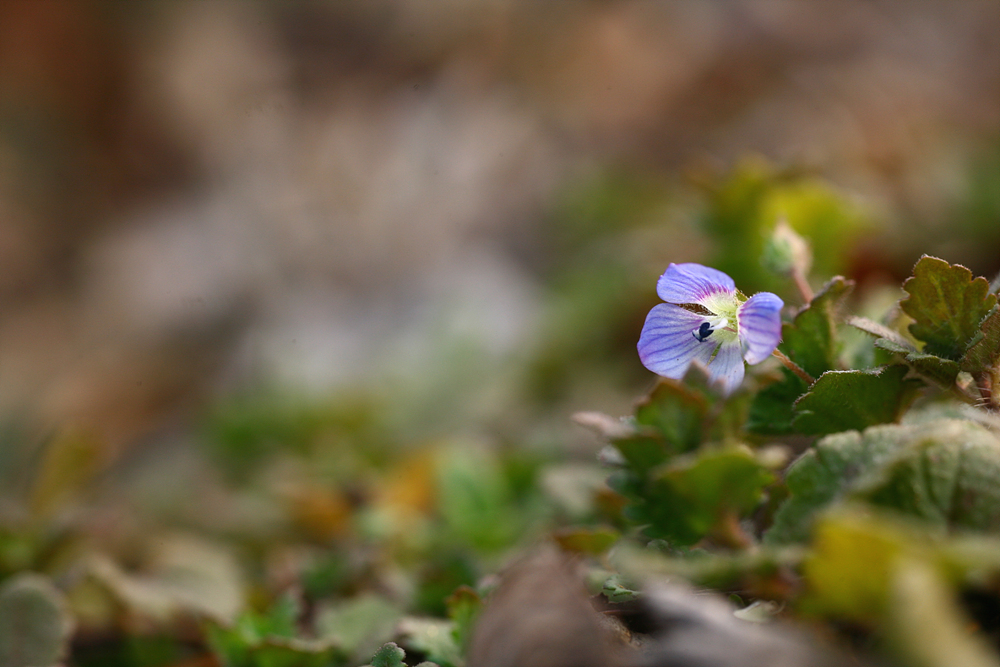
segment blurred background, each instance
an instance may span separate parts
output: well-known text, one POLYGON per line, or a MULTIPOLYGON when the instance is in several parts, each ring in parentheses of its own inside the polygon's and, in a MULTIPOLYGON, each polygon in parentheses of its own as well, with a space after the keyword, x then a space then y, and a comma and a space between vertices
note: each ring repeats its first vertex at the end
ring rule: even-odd
MULTIPOLYGON (((1000 6, 993 0, 951 2, 744 0, 720 2, 568 2, 367 0, 363 2, 88 2, 7 0, 0 5, 0 575, 25 568, 79 573, 81 554, 106 554, 120 571, 153 572, 169 551, 205 564, 205 549, 231 560, 228 614, 235 613, 255 589, 303 580, 316 596, 351 596, 370 586, 405 607, 435 612, 451 589, 489 572, 488 559, 555 517, 600 516, 601 472, 592 463, 599 444, 569 421, 577 409, 623 414, 654 379, 640 366, 634 347, 659 275, 670 261, 702 261, 730 272, 744 291, 783 290, 758 264, 765 237, 781 216, 816 245, 814 288, 839 271, 887 303, 923 252, 991 277, 1000 271, 1000 6)), ((81 593, 74 604, 94 636, 107 636, 120 618, 81 593)), ((97 567, 107 589, 119 580, 97 567)))

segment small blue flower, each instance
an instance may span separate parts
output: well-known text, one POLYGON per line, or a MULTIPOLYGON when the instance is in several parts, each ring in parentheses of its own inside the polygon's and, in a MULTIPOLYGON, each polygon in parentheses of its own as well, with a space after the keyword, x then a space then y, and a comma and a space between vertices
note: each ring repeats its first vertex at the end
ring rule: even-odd
POLYGON ((646 318, 637 347, 640 358, 645 367, 662 376, 681 380, 694 360, 707 365, 711 381, 720 385, 724 394, 728 395, 738 388, 744 378, 744 363, 757 364, 769 357, 781 340, 780 311, 784 304, 776 294, 761 292, 748 299, 736 289, 733 280, 723 272, 694 263, 672 264, 658 280, 657 293, 666 303, 655 306, 646 318))

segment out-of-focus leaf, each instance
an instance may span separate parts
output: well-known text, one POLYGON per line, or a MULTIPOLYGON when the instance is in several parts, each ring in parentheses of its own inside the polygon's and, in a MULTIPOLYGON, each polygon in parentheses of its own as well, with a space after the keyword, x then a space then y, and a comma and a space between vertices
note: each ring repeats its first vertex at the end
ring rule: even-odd
POLYGON ((458 646, 464 649, 468 646, 475 621, 483 607, 483 601, 475 590, 468 586, 460 586, 446 601, 448 616, 454 625, 453 631, 455 640, 458 646))
POLYGON ((973 278, 971 272, 963 266, 950 264, 938 258, 924 256, 915 265, 912 278, 907 279, 903 286, 908 295, 900 304, 901 309, 916 321, 908 327, 912 335, 926 344, 922 352, 957 361, 962 358, 971 342, 979 333, 980 324, 996 304, 996 296, 989 293, 989 283, 984 277, 973 278))
POLYGON ((604 553, 619 540, 620 535, 617 531, 607 528, 572 527, 559 530, 553 533, 553 538, 563 550, 582 554, 597 555, 604 553))
POLYGON ((318 612, 315 624, 318 636, 327 639, 355 658, 362 658, 390 639, 402 614, 397 606, 385 599, 374 594, 363 594, 355 598, 322 607, 318 612))
POLYGON ((22 573, 7 580, 0 588, 0 665, 7 667, 53 667, 65 657, 73 624, 63 596, 47 578, 32 573, 22 573))
POLYGON ((728 518, 744 514, 754 508, 760 499, 763 488, 773 480, 773 476, 747 450, 734 448, 723 450, 706 452, 698 456, 681 458, 654 473, 647 488, 642 491, 639 504, 629 508, 640 523, 647 523, 646 533, 652 537, 664 538, 674 545, 690 545, 702 538, 728 518))
POLYGON ((594 514, 596 497, 606 488, 605 481, 607 473, 597 465, 579 462, 552 465, 545 471, 540 481, 540 485, 546 496, 553 504, 553 508, 558 510, 573 520, 585 520, 594 514))
POLYGON ((59 434, 48 443, 39 469, 32 485, 30 499, 32 513, 37 517, 43 517, 48 515, 59 507, 97 473, 104 459, 103 443, 91 434, 69 429, 59 434))
POLYGON ((295 594, 289 592, 279 597, 264 614, 246 613, 240 619, 238 624, 241 630, 247 636, 259 639, 271 637, 294 638, 297 634, 297 623, 302 611, 301 602, 295 594))
POLYGON ((877 474, 860 481, 854 495, 873 503, 904 512, 944 528, 974 530, 1000 534, 1000 440, 981 426, 968 421, 946 420, 927 426, 915 427, 908 442, 883 465, 877 474))
POLYGON ((399 622, 398 629, 403 638, 403 642, 409 649, 424 654, 429 660, 438 664, 442 667, 465 667, 461 649, 455 639, 455 627, 453 622, 448 620, 408 617, 399 622))
POLYGON ((625 438, 634 434, 636 430, 631 420, 617 419, 606 414, 598 412, 587 411, 575 413, 571 418, 574 422, 591 430, 605 439, 610 440, 625 438))
POLYGON ((630 469, 642 475, 649 470, 667 461, 669 457, 669 451, 665 443, 661 438, 648 435, 636 435, 616 440, 614 444, 630 469))
POLYGON ((151 554, 146 572, 139 574, 127 573, 110 559, 98 556, 90 560, 90 574, 133 612, 160 622, 165 622, 181 614, 204 614, 223 622, 232 622, 243 605, 243 578, 239 565, 230 553, 218 545, 187 536, 175 535, 161 535, 156 543, 156 550, 151 554))
POLYGON ((800 433, 821 435, 854 429, 861 430, 869 426, 897 421, 915 397, 922 384, 919 380, 904 379, 909 369, 901 364, 870 371, 831 371, 824 373, 794 405, 796 415, 792 424, 800 433))
POLYGON ((948 667, 959 664, 974 667, 995 667, 1000 663, 969 630, 969 623, 960 612, 946 584, 946 575, 940 564, 943 546, 912 526, 854 508, 828 515, 818 526, 814 546, 802 569, 810 586, 800 605, 805 612, 880 628, 888 635, 891 648, 904 663, 929 667, 948 667))
POLYGON ((417 574, 419 582, 414 598, 414 610, 419 613, 435 616, 444 616, 447 612, 446 599, 457 587, 474 584, 480 576, 479 563, 467 549, 457 548, 452 551, 438 550, 426 557, 417 574))
POLYGON ((767 233, 780 218, 812 245, 815 271, 823 275, 832 275, 844 270, 844 254, 862 223, 861 215, 848 201, 820 180, 787 172, 783 173, 758 160, 745 162, 724 178, 708 184, 709 194, 708 206, 701 220, 702 226, 716 241, 715 253, 708 264, 733 276, 741 287, 749 292, 765 290, 779 292, 786 283, 768 271, 760 261, 767 233))
POLYGON ((812 553, 805 560, 803 568, 805 578, 809 583, 809 590, 801 605, 807 611, 874 625, 887 614, 890 605, 892 577, 900 557, 916 548, 893 523, 864 516, 859 512, 842 512, 817 523, 812 553))
POLYGON ((982 337, 971 345, 961 360, 961 369, 972 373, 976 373, 997 367, 1000 357, 1000 309, 996 309, 987 317, 983 321, 980 326, 980 332, 982 337))
POLYGON ((329 667, 342 659, 342 653, 335 647, 326 642, 274 636, 260 638, 247 636, 238 628, 230 628, 211 621, 206 624, 206 634, 208 643, 216 657, 224 667, 329 667))
POLYGON ((298 637, 298 622, 301 611, 301 603, 294 594, 289 593, 279 598, 265 613, 249 611, 243 613, 234 625, 211 620, 206 623, 205 630, 209 645, 224 667, 329 667, 336 658, 343 658, 348 654, 336 641, 325 638, 314 640, 298 637))
POLYGON ((602 587, 601 592, 610 602, 617 603, 629 602, 637 599, 641 596, 639 592, 624 585, 620 575, 611 575, 604 583, 602 587))
POLYGON ((781 605, 772 601, 768 601, 758 600, 743 608, 733 612, 733 616, 742 620, 754 623, 767 623, 773 620, 781 610, 781 605))
POLYGON ((372 658, 370 663, 370 667, 406 667, 403 661, 405 657, 405 651, 392 642, 389 642, 378 649, 372 658))
POLYGON ((520 536, 526 518, 516 505, 514 497, 496 457, 487 452, 473 448, 455 448, 439 458, 437 477, 437 507, 447 526, 457 540, 484 551, 491 551, 509 546, 520 536))
POLYGON ((833 434, 822 439, 789 467, 785 480, 791 495, 777 510, 772 527, 765 533, 764 542, 770 544, 780 544, 805 541, 810 535, 815 514, 843 496, 858 477, 876 468, 892 456, 913 433, 913 428, 892 425, 871 427, 862 433, 854 431, 833 434))
POLYGON ((969 632, 970 620, 959 609, 954 595, 939 573, 925 561, 912 558, 905 558, 900 561, 892 578, 892 597, 887 626, 893 648, 910 664, 926 667, 950 667, 955 664, 967 667, 1000 667, 1000 661, 981 636, 969 632))
POLYGON ((813 518, 818 511, 845 497, 861 499, 949 528, 961 528, 992 532, 1000 531, 1000 491, 996 481, 1000 476, 1000 441, 984 427, 965 420, 942 419, 919 424, 878 426, 867 429, 862 433, 852 432, 834 434, 823 439, 798 459, 788 470, 786 479, 791 495, 776 513, 773 525, 765 535, 765 543, 776 544, 803 541, 809 537, 813 518))
POLYGON ((693 450, 701 443, 703 422, 710 406, 704 394, 676 380, 663 378, 649 395, 636 409, 636 423, 651 428, 664 439, 671 453, 681 453, 693 450))

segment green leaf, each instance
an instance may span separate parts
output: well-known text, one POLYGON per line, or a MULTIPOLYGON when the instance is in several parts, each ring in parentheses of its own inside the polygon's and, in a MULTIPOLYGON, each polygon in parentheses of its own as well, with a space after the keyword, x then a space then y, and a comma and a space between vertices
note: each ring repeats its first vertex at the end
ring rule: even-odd
POLYGON ((859 480, 853 495, 874 504, 894 509, 944 528, 974 530, 1000 535, 1000 440, 986 429, 974 423, 962 420, 941 420, 928 425, 914 427, 905 447, 899 449, 878 471, 859 480))
POLYGON ((209 645, 220 662, 226 667, 328 667, 335 657, 344 658, 346 654, 337 642, 325 638, 314 640, 301 638, 298 634, 298 620, 301 613, 300 599, 295 595, 287 594, 280 598, 264 613, 246 612, 239 617, 233 627, 215 620, 206 623, 205 630, 209 645))
POLYGON ((640 597, 640 593, 626 586, 622 583, 621 576, 616 574, 609 577, 602 586, 601 592, 611 603, 620 603, 633 601, 640 597))
MULTIPOLYGON (((853 288, 854 283, 841 277, 835 277, 827 283, 808 305, 799 311, 792 323, 785 323, 782 327, 782 342, 778 348, 810 375, 816 377, 839 366, 840 341, 836 329, 840 309, 843 301, 853 288)), ((793 433, 794 403, 808 390, 808 386, 803 380, 787 369, 782 368, 782 379, 767 386, 756 395, 751 404, 746 425, 747 430, 753 433, 775 435, 793 433)))
POLYGON ((405 655, 405 651, 398 646, 393 641, 385 644, 376 652, 371 661, 371 667, 405 667, 404 661, 405 655))
POLYGON ((785 479, 791 495, 776 513, 774 523, 764 536, 765 543, 776 544, 805 541, 809 537, 814 515, 844 498, 859 499, 912 516, 948 529, 976 530, 996 534, 1000 529, 1000 440, 985 428, 969 421, 956 419, 938 419, 911 425, 889 425, 872 427, 862 432, 839 433, 824 438, 789 467, 785 479))
POLYGON ((825 517, 817 526, 812 552, 802 567, 810 588, 801 603, 804 610, 863 623, 877 624, 890 609, 892 576, 901 558, 916 548, 910 541, 906 532, 898 528, 895 523, 855 511, 838 513, 825 517))
POLYGON ((618 541, 620 534, 615 530, 604 527, 582 527, 576 526, 558 530, 553 533, 553 538, 563 550, 575 553, 598 556, 605 553, 618 541))
POLYGON ((954 361, 918 351, 913 345, 897 332, 882 325, 865 318, 853 317, 848 321, 852 326, 877 337, 874 344, 878 348, 897 355, 911 367, 914 371, 941 388, 947 389, 953 386, 960 370, 959 364, 954 361))
POLYGON ((265 614, 246 613, 240 618, 239 625, 248 637, 257 638, 274 637, 291 638, 296 636, 298 619, 301 614, 301 602, 295 594, 290 592, 280 596, 265 614))
POLYGON ((303 640, 275 638, 265 640, 251 649, 250 656, 252 667, 328 667, 333 663, 336 653, 334 649, 322 643, 303 640))
POLYGON ((330 641, 340 647, 344 652, 357 658, 368 654, 387 641, 393 636, 396 624, 402 616, 401 611, 393 604, 382 597, 371 593, 366 593, 350 599, 328 604, 319 609, 316 619, 316 629, 319 636, 330 641))
POLYGON ((816 273, 823 275, 832 275, 843 270, 846 249, 850 248, 863 220, 859 210, 825 182, 799 173, 780 172, 766 163, 755 160, 744 162, 723 179, 706 183, 710 195, 700 223, 714 241, 714 252, 708 264, 733 276, 748 293, 765 290, 777 292, 788 283, 767 270, 761 261, 767 236, 777 220, 783 219, 812 246, 816 273))
POLYGON ((907 355, 915 351, 915 349, 906 345, 901 344, 895 340, 887 338, 881 338, 876 340, 874 344, 878 348, 894 354, 907 355))
POLYGON ((496 455, 486 450, 467 448, 461 449, 455 448, 442 457, 438 466, 436 482, 437 504, 445 524, 456 540, 486 552, 506 548, 515 541, 523 528, 525 517, 516 508, 514 494, 496 455))
POLYGON ((1000 309, 996 309, 984 319, 980 326, 981 337, 971 345, 961 360, 961 369, 971 373, 976 373, 996 368, 1000 360, 1000 309))
POLYGON ((952 588, 939 571, 924 559, 902 558, 896 566, 894 574, 891 578, 892 592, 888 623, 891 643, 907 664, 922 665, 961 665, 965 667, 997 667, 997 656, 982 634, 969 632, 970 622, 960 606, 952 588))
POLYGON ((630 469, 638 473, 643 474, 649 470, 665 462, 670 457, 670 453, 665 442, 661 438, 648 435, 636 435, 615 440, 614 445, 619 451, 630 469))
POLYGON ((656 472, 642 493, 639 504, 631 509, 631 514, 640 522, 649 524, 645 531, 650 536, 668 540, 673 545, 690 545, 702 538, 729 516, 746 514, 758 504, 764 487, 772 481, 773 477, 748 450, 730 449, 706 452, 698 456, 679 459, 656 472))
POLYGON ((854 287, 854 282, 838 276, 830 280, 816 295, 810 303, 797 313, 792 323, 783 325, 782 330, 782 341, 778 348, 809 374, 816 377, 829 370, 836 369, 839 365, 840 342, 836 329, 839 318, 839 312, 844 300, 854 287))
POLYGON ((793 406, 796 400, 808 391, 808 384, 786 368, 781 367, 782 379, 767 386, 756 394, 750 407, 746 428, 749 432, 764 435, 777 435, 794 433, 792 424, 795 414, 793 406))
POLYGON ((475 621, 483 607, 483 601, 475 590, 468 586, 460 586, 446 601, 448 616, 453 623, 453 636, 457 645, 464 648, 468 646, 471 636, 475 621))
POLYGON ((808 393, 797 400, 794 406, 796 414, 793 425, 800 433, 820 435, 855 429, 860 430, 873 425, 897 421, 912 401, 922 383, 918 380, 903 379, 909 370, 906 366, 894 365, 870 371, 830 371, 824 374, 813 384, 808 393))
POLYGON ((907 352, 916 351, 916 348, 898 332, 884 325, 865 317, 852 316, 846 321, 852 326, 879 339, 886 339, 892 346, 883 348, 892 351, 907 352))
POLYGON ((72 621, 62 595, 47 578, 31 573, 22 573, 7 580, 0 589, 0 665, 7 667, 48 667, 56 665, 65 657, 72 628, 72 621))
POLYGON ((636 411, 636 423, 651 428, 663 438, 672 452, 681 453, 693 450, 699 445, 702 439, 702 425, 709 408, 708 400, 704 394, 681 382, 664 378, 639 406, 636 411))
POLYGON ((461 649, 455 639, 454 622, 445 620, 408 617, 399 622, 399 633, 405 638, 404 644, 410 649, 423 654, 431 661, 438 664, 442 667, 463 667, 464 663, 461 649))
POLYGON ((979 332, 980 324, 996 304, 996 296, 989 293, 989 283, 984 277, 973 278, 971 272, 963 266, 950 264, 940 259, 924 256, 915 265, 913 275, 902 285, 908 296, 900 304, 901 309, 916 321, 909 326, 910 333, 917 339, 926 343, 923 352, 956 361, 962 358, 973 339, 979 332))
POLYGON ((852 431, 830 435, 821 440, 792 464, 786 472, 785 481, 791 496, 778 508, 772 527, 765 533, 764 542, 772 545, 806 541, 810 534, 815 514, 843 497, 857 478, 877 467, 890 458, 912 434, 913 427, 890 425, 869 428, 862 433, 852 431))
POLYGON ((903 357, 909 366, 922 377, 932 382, 939 387, 947 389, 953 386, 961 369, 957 362, 932 355, 919 352, 910 352, 903 357))

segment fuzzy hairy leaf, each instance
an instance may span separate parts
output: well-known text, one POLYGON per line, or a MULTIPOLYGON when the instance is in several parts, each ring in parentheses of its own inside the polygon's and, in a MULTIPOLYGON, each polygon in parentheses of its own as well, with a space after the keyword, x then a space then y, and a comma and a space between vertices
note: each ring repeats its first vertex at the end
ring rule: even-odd
POLYGON ((957 362, 917 351, 910 342, 897 332, 866 318, 852 317, 848 321, 854 327, 871 335, 876 336, 875 347, 897 355, 922 377, 945 389, 953 386, 961 369, 957 362))
POLYGON ((895 510, 949 529, 956 528, 994 533, 1000 530, 1000 439, 981 426, 959 419, 939 419, 918 424, 876 426, 859 433, 854 431, 826 436, 790 466, 785 476, 790 496, 776 513, 773 525, 765 535, 765 541, 774 545, 808 540, 814 516, 843 498, 852 498, 895 510))
POLYGON ((973 373, 981 372, 996 367, 1000 359, 1000 309, 996 309, 985 318, 980 326, 981 337, 971 345, 961 360, 961 369, 973 373))
POLYGON ((850 430, 861 430, 869 426, 897 421, 901 414, 914 398, 922 382, 904 379, 909 369, 902 365, 894 365, 870 371, 855 370, 847 371, 830 371, 824 374, 813 384, 808 393, 795 402, 796 417, 793 422, 795 429, 804 434, 821 435, 850 430))
POLYGON ((965 529, 1000 534, 1000 440, 987 430, 973 423, 956 420, 941 422, 915 429, 909 441, 875 474, 860 480, 854 495, 874 504, 894 509, 948 529, 965 529))
POLYGON ((805 541, 809 536, 814 515, 843 496, 858 477, 877 467, 899 448, 912 431, 909 427, 890 425, 869 428, 862 433, 851 431, 827 436, 806 452, 789 467, 785 480, 791 495, 777 511, 772 526, 765 535, 765 542, 775 544, 805 541))
POLYGON ((908 295, 900 304, 901 309, 916 321, 909 326, 910 334, 926 344, 922 352, 957 361, 963 357, 969 345, 979 332, 980 324, 996 303, 996 295, 989 293, 989 282, 983 277, 973 278, 970 270, 960 265, 952 265, 938 258, 924 256, 915 265, 913 275, 902 285, 908 295))
POLYGON ((371 661, 371 667, 405 667, 404 661, 405 655, 405 651, 392 642, 388 642, 377 650, 371 661))

